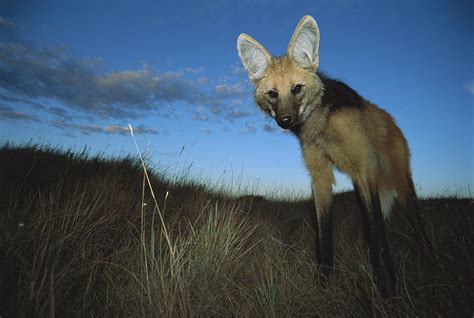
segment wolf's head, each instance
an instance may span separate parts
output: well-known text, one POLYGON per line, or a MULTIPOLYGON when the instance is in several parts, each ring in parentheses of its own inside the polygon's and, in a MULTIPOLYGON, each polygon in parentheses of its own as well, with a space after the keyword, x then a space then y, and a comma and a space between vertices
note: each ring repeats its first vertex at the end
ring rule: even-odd
POLYGON ((285 129, 294 129, 303 123, 320 103, 323 89, 320 78, 315 74, 319 61, 318 51, 319 45, 319 31, 316 21, 310 16, 304 16, 299 22, 289 43, 287 53, 281 57, 272 57, 268 51, 257 41, 247 34, 240 34, 237 41, 238 53, 251 81, 256 85, 255 100, 262 109, 276 119, 279 126, 285 129))

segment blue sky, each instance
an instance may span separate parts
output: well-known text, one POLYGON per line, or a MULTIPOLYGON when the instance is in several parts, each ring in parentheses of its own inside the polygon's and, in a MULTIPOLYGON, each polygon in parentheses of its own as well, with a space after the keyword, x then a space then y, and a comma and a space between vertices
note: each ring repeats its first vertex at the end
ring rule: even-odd
MULTIPOLYGON (((413 175, 419 192, 423 195, 454 194, 469 195, 469 188, 473 183, 474 26, 472 1, 349 1, 345 0, 303 1, 42 1, 5 0, 0 3, 0 142, 11 141, 18 143, 30 141, 80 150, 86 145, 91 152, 122 156, 135 153, 133 141, 125 129, 130 122, 134 127, 138 143, 143 150, 147 149, 154 164, 169 174, 187 173, 192 177, 208 180, 230 182, 262 192, 280 192, 309 193, 309 180, 302 161, 297 139, 281 130, 257 108, 252 98, 253 88, 242 68, 236 50, 236 37, 243 32, 251 34, 276 55, 283 54, 294 29, 302 15, 311 14, 318 22, 321 34, 320 53, 320 69, 350 85, 362 95, 390 112, 404 132, 411 146, 413 175)), ((350 189, 347 179, 338 174, 336 190, 350 189)))

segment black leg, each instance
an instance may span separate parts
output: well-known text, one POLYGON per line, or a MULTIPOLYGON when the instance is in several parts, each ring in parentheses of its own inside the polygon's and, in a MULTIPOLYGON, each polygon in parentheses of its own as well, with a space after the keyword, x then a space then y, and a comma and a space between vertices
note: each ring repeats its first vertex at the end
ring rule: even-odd
POLYGON ((334 183, 333 166, 325 154, 319 152, 318 147, 309 149, 307 154, 303 148, 303 155, 306 157, 305 160, 312 177, 312 187, 314 202, 316 210, 317 221, 316 250, 316 259, 320 267, 320 271, 325 277, 330 273, 333 262, 332 241, 332 217, 331 213, 332 199, 332 184, 334 183), (311 158, 307 158, 308 154, 312 154, 311 158))
POLYGON ((423 228, 422 213, 417 197, 415 188, 411 177, 409 175, 407 179, 408 185, 408 192, 406 200, 406 209, 408 213, 409 220, 415 231, 424 232, 423 228))
MULTIPOLYGON (((329 207, 320 205, 319 210, 316 202, 315 206, 316 210, 315 217, 312 218, 315 231, 316 262, 320 268, 320 272, 324 278, 327 278, 332 268, 333 263, 332 228, 332 214, 329 207)), ((313 198, 317 201, 313 190, 313 198)))
POLYGON ((429 262, 436 259, 434 249, 431 241, 429 239, 425 227, 422 210, 419 204, 417 197, 416 191, 411 176, 407 177, 409 187, 405 205, 405 209, 406 217, 408 221, 413 229, 417 241, 423 248, 419 251, 425 254, 422 256, 429 262))
POLYGON ((369 198, 365 199, 364 195, 358 185, 354 183, 354 187, 362 216, 365 237, 369 247, 370 257, 375 279, 378 287, 383 297, 385 297, 393 293, 396 279, 393 269, 393 265, 388 245, 384 223, 382 215, 378 192, 374 190, 369 190, 369 198))
POLYGON ((332 268, 333 264, 333 255, 332 232, 332 214, 328 211, 326 211, 330 213, 317 213, 317 236, 316 257, 318 264, 320 267, 321 272, 324 276, 328 276, 332 268))

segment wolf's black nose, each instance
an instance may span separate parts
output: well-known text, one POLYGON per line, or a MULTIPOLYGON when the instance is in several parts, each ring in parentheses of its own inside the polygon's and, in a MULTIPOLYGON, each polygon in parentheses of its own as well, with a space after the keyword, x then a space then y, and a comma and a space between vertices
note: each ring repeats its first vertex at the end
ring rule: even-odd
POLYGON ((284 116, 279 116, 277 119, 277 123, 281 128, 286 129, 290 128, 293 122, 292 116, 288 115, 282 115, 284 116))

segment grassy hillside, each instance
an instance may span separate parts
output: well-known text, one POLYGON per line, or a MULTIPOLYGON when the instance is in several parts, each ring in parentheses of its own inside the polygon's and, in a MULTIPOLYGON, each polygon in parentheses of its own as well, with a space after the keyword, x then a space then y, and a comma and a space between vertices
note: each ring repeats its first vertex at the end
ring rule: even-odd
POLYGON ((78 316, 173 317, 198 316, 288 317, 303 316, 341 317, 393 316, 470 317, 474 314, 473 204, 471 199, 440 198, 421 201, 427 232, 433 243, 434 255, 426 258, 401 212, 397 209, 387 228, 398 278, 396 295, 388 299, 381 299, 372 281, 366 245, 362 238, 358 211, 352 193, 343 193, 335 197, 335 270, 325 285, 319 279, 317 266, 313 263, 314 251, 312 225, 315 213, 311 201, 275 201, 252 195, 236 198, 212 192, 199 185, 165 181, 157 171, 149 171, 153 196, 140 164, 134 159, 108 159, 35 146, 13 147, 5 145, 0 149, 0 317, 78 316))

